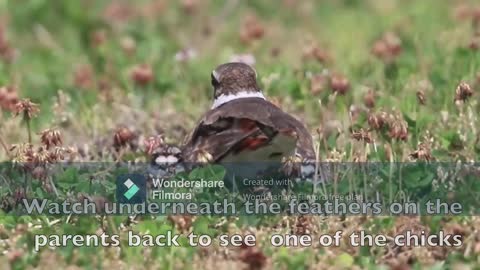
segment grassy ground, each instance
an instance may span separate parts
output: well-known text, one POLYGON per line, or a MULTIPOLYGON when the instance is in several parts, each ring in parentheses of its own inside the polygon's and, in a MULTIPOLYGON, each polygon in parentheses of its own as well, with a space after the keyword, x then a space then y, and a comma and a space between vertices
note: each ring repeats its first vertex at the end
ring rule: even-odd
MULTIPOLYGON (((57 153, 77 161, 145 160, 143 140, 151 136, 162 135, 165 142, 179 144, 211 102, 210 73, 218 64, 240 59, 254 63, 264 92, 274 102, 306 123, 319 146, 322 158, 331 161, 478 161, 480 156, 479 110, 478 93, 480 82, 480 6, 473 1, 347 0, 339 1, 262 1, 142 0, 133 2, 121 1, 12 1, 0 0, 0 135, 1 142, 0 161, 25 160, 29 155, 26 143, 30 142, 36 147, 46 143, 59 145, 57 133, 40 133, 47 129, 59 130, 62 144, 57 153), (33 108, 15 106, 18 100, 27 98, 38 105, 38 112, 33 108)), ((161 217, 153 221, 143 220, 129 225, 134 231, 159 233, 171 230, 187 232, 256 234, 259 244, 256 248, 222 248, 217 245, 207 248, 61 248, 32 253, 32 236, 37 233, 94 233, 124 231, 125 217, 106 219, 91 217, 16 217, 2 214, 0 218, 0 265, 3 269, 58 268, 180 269, 184 268, 347 269, 478 269, 480 262, 480 219, 476 217, 286 217, 260 218, 254 221, 209 217, 161 217), (341 229, 345 231, 364 230, 392 235, 411 229, 441 229, 466 236, 461 248, 440 248, 418 247, 410 249, 342 246, 337 248, 273 248, 264 240, 274 232, 296 233, 303 229, 316 236, 341 229)), ((5 197, 17 195, 1 189, 5 197)), ((38 184, 47 194, 50 186, 38 184)))

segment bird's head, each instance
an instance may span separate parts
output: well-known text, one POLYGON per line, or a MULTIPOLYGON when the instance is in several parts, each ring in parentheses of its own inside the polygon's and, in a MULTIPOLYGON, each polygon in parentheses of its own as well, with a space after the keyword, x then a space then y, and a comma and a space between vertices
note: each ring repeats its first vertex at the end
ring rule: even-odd
POLYGON ((211 77, 211 81, 214 91, 214 103, 212 108, 218 107, 230 101, 240 98, 261 98, 265 99, 256 81, 257 75, 256 71, 249 65, 242 63, 233 62, 220 65, 212 71, 211 77))

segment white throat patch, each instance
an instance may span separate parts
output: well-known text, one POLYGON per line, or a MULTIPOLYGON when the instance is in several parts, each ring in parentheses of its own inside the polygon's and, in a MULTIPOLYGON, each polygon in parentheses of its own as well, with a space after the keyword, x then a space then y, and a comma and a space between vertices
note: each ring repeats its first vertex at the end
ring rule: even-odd
POLYGON ((241 91, 236 94, 226 94, 228 95, 223 94, 215 98, 214 102, 212 106, 212 110, 224 104, 233 100, 244 98, 260 98, 265 100, 266 99, 262 92, 253 92, 241 91))

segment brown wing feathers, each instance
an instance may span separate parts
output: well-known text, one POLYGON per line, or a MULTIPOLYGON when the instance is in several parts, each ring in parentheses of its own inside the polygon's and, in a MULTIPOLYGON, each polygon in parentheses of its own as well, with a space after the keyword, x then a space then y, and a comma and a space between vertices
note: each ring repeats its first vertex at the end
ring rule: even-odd
MULTIPOLYGON (((208 153, 212 156, 213 161, 218 161, 230 153, 237 153, 244 150, 255 150, 270 142, 276 134, 272 129, 249 119, 222 118, 217 122, 228 122, 228 125, 223 123, 220 125, 214 123, 211 125, 205 125, 201 124, 196 132, 192 135, 192 141, 197 142, 186 146, 185 151, 186 153, 192 153, 200 151, 204 151, 208 153)), ((195 155, 187 154, 187 160, 195 162, 195 155), (191 155, 193 160, 189 160, 191 155)))
POLYGON ((283 112, 279 108, 268 102, 261 99, 253 98, 252 99, 234 100, 222 106, 207 113, 192 134, 184 149, 186 159, 192 161, 189 156, 196 151, 205 151, 212 156, 213 161, 218 161, 231 151, 237 152, 243 149, 255 149, 269 143, 279 132, 285 135, 291 136, 297 138, 297 152, 304 158, 315 158, 312 141, 310 134, 300 122, 291 116, 283 112))

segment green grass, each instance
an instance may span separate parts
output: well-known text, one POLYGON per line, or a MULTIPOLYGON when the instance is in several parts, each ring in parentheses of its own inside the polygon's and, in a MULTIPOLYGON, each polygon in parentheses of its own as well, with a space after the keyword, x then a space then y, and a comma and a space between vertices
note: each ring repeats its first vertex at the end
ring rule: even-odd
MULTIPOLYGON (((34 146, 41 146, 40 131, 54 127, 62 132, 63 147, 71 147, 82 154, 75 157, 75 161, 145 160, 140 139, 162 133, 167 142, 179 145, 211 102, 210 72, 218 65, 229 61, 234 54, 252 54, 255 58, 259 81, 267 96, 306 123, 321 151, 321 158, 333 161, 416 161, 410 155, 421 149, 420 142, 428 146, 425 151, 437 161, 478 161, 480 157, 479 113, 480 53, 467 47, 475 32, 470 16, 459 19, 454 16, 460 4, 480 7, 473 1, 348 0, 316 1, 190 1, 197 4, 189 11, 185 1, 91 1, 67 1, 51 0, 13 1, 0 0, 0 25, 5 25, 5 39, 16 56, 11 63, 0 57, 0 86, 14 86, 20 98, 29 98, 40 106, 40 114, 31 120, 34 146), (387 127, 369 132, 374 144, 353 139, 350 132, 369 128, 368 114, 383 112, 408 123, 408 137, 404 142, 393 139, 387 127), (401 52, 390 64, 372 55, 372 45, 387 32, 393 32, 401 41, 401 52), (350 87, 345 95, 334 94, 328 82, 320 93, 311 92, 311 76, 320 73, 341 74, 349 80, 350 87), (139 135, 136 140, 140 147, 127 147, 119 153, 112 146, 115 130, 124 125, 139 135), (245 18, 254 14, 265 33, 261 39, 243 42, 240 34, 245 18), (153 79, 145 86, 136 84, 131 77, 132 67, 147 63, 153 68, 153 79), (454 103, 455 91, 461 81, 468 82, 475 94, 465 102, 454 103), (304 54, 311 43, 326 51, 331 60, 322 62, 304 54), (185 62, 175 61, 175 53, 188 48, 195 49, 196 57, 185 62), (105 15, 115 5, 126 5, 126 18, 113 18, 105 15), (75 82, 75 73, 82 65, 90 71, 83 86, 75 82), (369 110, 363 103, 368 87, 375 91, 375 107, 369 110), (127 54, 122 46, 126 38, 135 40, 134 51, 127 54), (422 105, 416 100, 419 89, 425 93, 426 104, 422 105), (104 33, 101 44, 94 45, 94 33, 104 33), (163 3, 154 8, 153 2, 163 3)), ((184 234, 183 242, 187 231, 216 235, 223 233, 256 234, 259 244, 255 249, 222 248, 216 245, 206 248, 86 248, 65 247, 33 253, 33 236, 40 233, 125 233, 126 217, 93 217, 17 216, 2 214, 0 220, 0 267, 7 269, 78 267, 88 269, 112 268, 137 269, 246 268, 255 259, 263 256, 266 269, 385 269, 396 266, 400 269, 475 269, 479 267, 480 244, 478 240, 479 219, 475 216, 455 217, 316 217, 286 217, 280 216, 231 218, 202 216, 193 218, 188 228, 181 228, 182 222, 168 217, 145 218, 126 227, 137 232, 158 234, 171 230, 184 234), (339 230, 364 230, 391 235, 413 227, 427 228, 433 232, 462 230, 466 240, 459 249, 435 249, 423 247, 399 251, 376 247, 353 248, 345 244, 337 248, 273 248, 266 240, 275 232, 289 233, 304 222, 314 236, 339 230)), ((0 111, 0 138, 8 145, 27 143, 26 123, 3 107, 0 111)), ((65 184, 63 192, 73 187, 90 192, 92 187, 73 174, 57 181, 65 184)), ((396 182, 382 184, 364 192, 380 191, 395 197, 401 194, 396 182)), ((39 182, 32 182, 27 195, 54 198, 39 182)), ((113 178, 108 174, 95 187, 99 193, 111 191, 113 178)), ((457 187, 464 198, 477 198, 476 185, 467 188, 457 187)), ((425 182, 416 183, 412 178, 407 179, 405 189, 412 192, 425 182)), ((2 200, 10 199, 14 191, 1 186, 2 200)), ((0 148, 0 161, 10 161, 13 157, 0 148)))

